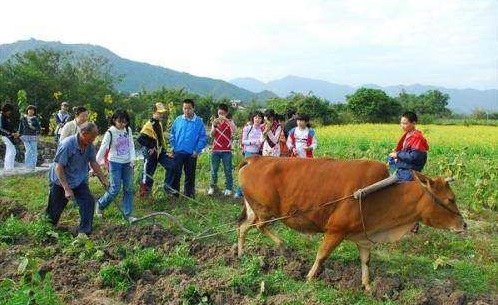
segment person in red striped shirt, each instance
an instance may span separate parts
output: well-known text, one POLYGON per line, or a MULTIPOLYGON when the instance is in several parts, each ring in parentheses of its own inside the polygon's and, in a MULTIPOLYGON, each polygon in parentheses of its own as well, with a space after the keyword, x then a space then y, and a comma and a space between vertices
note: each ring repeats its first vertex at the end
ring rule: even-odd
POLYGON ((218 173, 220 162, 223 163, 225 178, 225 187, 224 196, 231 196, 233 187, 232 164, 232 140, 236 127, 233 120, 229 119, 229 110, 227 104, 219 104, 217 111, 218 117, 213 120, 210 134, 213 139, 211 158, 210 182, 210 186, 208 190, 208 195, 213 195, 217 187, 218 173))

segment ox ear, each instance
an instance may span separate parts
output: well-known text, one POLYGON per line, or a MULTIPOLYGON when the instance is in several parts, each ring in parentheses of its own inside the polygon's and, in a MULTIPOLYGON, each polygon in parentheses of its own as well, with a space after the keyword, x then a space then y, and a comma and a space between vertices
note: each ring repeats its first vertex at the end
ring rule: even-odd
POLYGON ((412 172, 415 177, 414 178, 424 184, 428 185, 432 184, 432 180, 427 176, 419 172, 415 171, 412 172))
POLYGON ((413 171, 414 179, 419 181, 419 182, 427 187, 427 188, 432 189, 434 188, 435 183, 436 182, 427 176, 419 172, 415 171, 413 171))

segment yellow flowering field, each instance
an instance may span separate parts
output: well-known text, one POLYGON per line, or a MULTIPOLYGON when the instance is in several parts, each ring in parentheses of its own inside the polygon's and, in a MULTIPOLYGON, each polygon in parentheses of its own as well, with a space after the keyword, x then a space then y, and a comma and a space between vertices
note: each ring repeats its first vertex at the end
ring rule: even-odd
MULTIPOLYGON (((493 126, 429 125, 418 125, 417 128, 422 131, 429 143, 428 161, 423 171, 431 176, 452 176, 457 179, 455 186, 455 191, 471 209, 479 210, 484 207, 496 208, 498 204, 498 127, 493 126)), ((317 128, 318 146, 317 155, 343 159, 366 158, 385 162, 389 152, 393 150, 402 134, 401 128, 396 124, 361 124, 359 125, 336 125, 317 128)))

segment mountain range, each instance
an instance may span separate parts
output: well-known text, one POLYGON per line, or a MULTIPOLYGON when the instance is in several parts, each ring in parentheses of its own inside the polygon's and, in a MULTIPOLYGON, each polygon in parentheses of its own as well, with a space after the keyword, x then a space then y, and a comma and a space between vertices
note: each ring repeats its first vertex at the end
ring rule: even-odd
POLYGON ((188 73, 177 71, 163 67, 130 60, 122 58, 105 48, 97 45, 83 44, 64 44, 60 42, 52 42, 33 39, 14 42, 16 43, 4 44, 0 45, 0 63, 4 62, 14 54, 42 48, 60 51, 70 51, 76 54, 92 54, 107 58, 112 65, 116 73, 124 76, 122 81, 115 86, 118 90, 131 93, 140 91, 144 89, 149 91, 159 89, 163 86, 169 88, 184 88, 191 92, 201 95, 211 95, 216 98, 227 97, 233 99, 238 99, 243 101, 258 100, 262 101, 275 96, 275 94, 268 92, 255 93, 245 89, 236 86, 226 81, 212 78, 195 76, 188 73))
MULTIPOLYGON (((331 83, 326 81, 306 78, 295 76, 288 76, 281 79, 271 81, 266 83, 253 78, 237 78, 230 81, 233 85, 255 92, 265 91, 270 91, 282 97, 286 96, 293 92, 307 94, 311 92, 315 95, 326 99, 334 103, 344 102, 347 95, 353 94, 359 87, 331 83)), ((365 84, 360 87, 373 88, 382 90, 391 96, 396 96, 403 91, 413 94, 421 94, 429 90, 438 90, 449 95, 449 108, 458 113, 469 113, 478 108, 485 110, 498 111, 498 90, 494 89, 487 90, 467 89, 453 89, 435 86, 415 84, 406 86, 406 85, 387 86, 383 87, 373 84, 365 84)))
MULTIPOLYGON (((92 54, 107 58, 113 66, 116 73, 123 76, 123 80, 115 86, 119 91, 132 93, 144 90, 155 90, 162 87, 171 88, 184 88, 191 92, 202 95, 211 95, 217 98, 226 97, 232 99, 238 99, 244 102, 252 100, 264 101, 270 98, 279 96, 284 97, 294 92, 307 94, 311 92, 334 103, 344 102, 347 95, 353 94, 358 88, 353 86, 336 84, 322 80, 311 79, 292 75, 265 83, 253 78, 240 78, 234 79, 229 82, 223 80, 197 76, 163 67, 130 60, 120 57, 106 48, 97 45, 83 44, 64 44, 60 42, 44 41, 32 39, 0 45, 0 64, 4 62, 14 54, 40 48, 74 52, 76 54, 92 54)), ((439 90, 450 95, 449 108, 458 113, 469 113, 477 108, 485 110, 498 111, 498 90, 455 89, 426 85, 401 85, 381 87, 374 84, 367 84, 360 87, 383 89, 389 95, 396 96, 403 90, 408 93, 420 94, 430 90, 439 90)))

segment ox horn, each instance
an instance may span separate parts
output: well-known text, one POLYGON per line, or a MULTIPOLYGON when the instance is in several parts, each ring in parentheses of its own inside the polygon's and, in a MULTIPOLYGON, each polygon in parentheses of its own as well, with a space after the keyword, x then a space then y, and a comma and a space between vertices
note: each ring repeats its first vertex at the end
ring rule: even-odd
POLYGON ((456 180, 452 177, 447 177, 446 179, 445 177, 445 182, 450 183, 455 181, 456 180))

